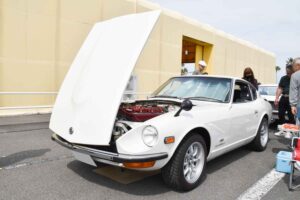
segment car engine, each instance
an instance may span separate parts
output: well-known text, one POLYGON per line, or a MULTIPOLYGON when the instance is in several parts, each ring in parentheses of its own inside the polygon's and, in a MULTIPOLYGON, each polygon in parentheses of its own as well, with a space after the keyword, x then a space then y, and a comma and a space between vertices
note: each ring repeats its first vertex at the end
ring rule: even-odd
POLYGON ((123 103, 120 105, 115 124, 113 131, 113 139, 116 140, 122 135, 124 134, 131 129, 133 124, 140 123, 148 120, 168 112, 176 110, 180 107, 180 103, 176 102, 166 101, 156 101, 153 100, 149 101, 136 101, 132 103, 123 103))

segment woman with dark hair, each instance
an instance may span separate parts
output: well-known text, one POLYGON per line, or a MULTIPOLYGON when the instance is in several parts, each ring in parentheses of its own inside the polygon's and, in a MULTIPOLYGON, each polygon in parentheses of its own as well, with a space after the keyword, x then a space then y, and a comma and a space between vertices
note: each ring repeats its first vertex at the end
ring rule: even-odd
POLYGON ((258 89, 258 88, 259 82, 258 84, 257 78, 256 80, 253 72, 253 71, 250 67, 246 67, 248 68, 245 68, 243 75, 243 79, 249 82, 257 89, 258 89))

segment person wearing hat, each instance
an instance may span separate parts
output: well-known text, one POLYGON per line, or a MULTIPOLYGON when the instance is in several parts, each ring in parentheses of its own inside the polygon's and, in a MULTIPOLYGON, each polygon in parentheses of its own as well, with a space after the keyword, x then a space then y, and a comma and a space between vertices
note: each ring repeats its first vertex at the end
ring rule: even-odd
POLYGON ((194 73, 193 71, 193 75, 207 75, 207 72, 204 72, 205 69, 207 65, 205 61, 204 60, 200 60, 197 66, 196 67, 194 73))

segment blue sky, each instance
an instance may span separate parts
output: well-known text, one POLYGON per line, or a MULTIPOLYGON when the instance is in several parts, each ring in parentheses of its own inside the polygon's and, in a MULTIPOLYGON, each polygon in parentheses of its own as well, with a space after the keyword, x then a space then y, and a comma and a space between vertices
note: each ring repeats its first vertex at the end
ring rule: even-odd
MULTIPOLYGON (((247 40, 263 48, 276 54, 276 59, 277 65, 284 69, 286 59, 289 57, 300 57, 300 0, 149 0, 156 3, 157 3, 166 8, 175 10, 185 15, 207 24, 243 39, 247 40)), ((284 70, 282 70, 278 76, 284 75, 284 70)))

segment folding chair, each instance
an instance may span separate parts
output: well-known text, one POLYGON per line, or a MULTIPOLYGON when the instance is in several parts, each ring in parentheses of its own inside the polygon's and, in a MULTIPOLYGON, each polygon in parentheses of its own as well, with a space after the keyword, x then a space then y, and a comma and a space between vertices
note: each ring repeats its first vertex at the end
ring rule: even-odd
POLYGON ((298 188, 300 188, 300 184, 295 185, 294 182, 295 184, 296 179, 300 177, 295 175, 295 171, 300 171, 300 137, 293 137, 292 139, 291 146, 293 149, 292 159, 291 164, 291 171, 289 181, 289 189, 290 191, 294 190, 298 188))

